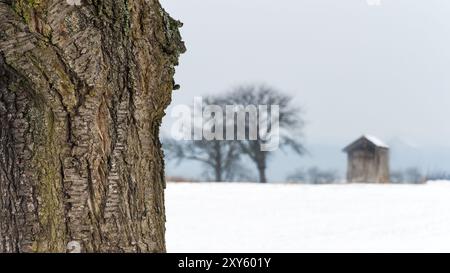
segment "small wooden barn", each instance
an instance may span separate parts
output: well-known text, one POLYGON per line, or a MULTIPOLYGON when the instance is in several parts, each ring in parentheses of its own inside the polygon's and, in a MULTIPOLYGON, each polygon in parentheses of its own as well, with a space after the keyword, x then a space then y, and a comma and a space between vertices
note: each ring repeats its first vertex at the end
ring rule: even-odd
POLYGON ((364 135, 349 145, 344 150, 348 156, 347 181, 351 183, 389 183, 390 178, 389 163, 389 147, 379 139, 372 136, 364 135))

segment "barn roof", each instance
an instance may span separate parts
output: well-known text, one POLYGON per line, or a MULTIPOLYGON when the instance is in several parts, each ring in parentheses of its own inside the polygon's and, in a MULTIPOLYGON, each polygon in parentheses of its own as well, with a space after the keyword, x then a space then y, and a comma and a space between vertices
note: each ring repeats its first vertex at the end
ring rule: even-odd
POLYGON ((351 143, 351 144, 344 148, 344 151, 347 152, 366 142, 368 142, 375 146, 375 147, 387 149, 390 147, 382 141, 376 137, 369 135, 363 135, 355 141, 351 143))

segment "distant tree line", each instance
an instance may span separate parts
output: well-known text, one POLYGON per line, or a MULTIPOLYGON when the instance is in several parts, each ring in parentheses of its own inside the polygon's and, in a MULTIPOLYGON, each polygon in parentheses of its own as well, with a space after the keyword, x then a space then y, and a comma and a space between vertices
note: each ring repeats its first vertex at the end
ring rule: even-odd
POLYGON ((397 170, 391 171, 390 179, 391 183, 395 183, 399 184, 403 183, 408 184, 418 184, 425 183, 427 179, 425 175, 416 167, 412 167, 402 170, 397 170))
POLYGON ((391 172, 391 182, 394 183, 418 184, 427 183, 425 182, 430 181, 445 180, 450 181, 450 172, 445 170, 439 170, 429 171, 425 173, 421 171, 416 167, 412 167, 402 170, 395 170, 391 172))
MULTIPOLYGON (((287 181, 295 183, 316 184, 327 184, 342 183, 342 178, 336 170, 329 170, 321 169, 317 167, 312 167, 306 170, 302 169, 297 170, 293 173, 287 177, 287 181)), ((430 173, 425 175, 416 167, 411 167, 403 170, 397 170, 391 171, 390 178, 390 182, 396 184, 421 184, 427 181, 432 180, 450 180, 450 173, 442 171, 430 173)))
POLYGON ((286 178, 288 182, 296 183, 315 184, 327 184, 340 183, 342 180, 337 171, 335 170, 324 170, 317 167, 312 167, 306 170, 301 169, 297 170, 286 178))
POLYGON ((426 178, 427 182, 428 181, 445 180, 450 181, 450 172, 448 171, 443 170, 440 170, 436 171, 432 171, 427 173, 426 178))

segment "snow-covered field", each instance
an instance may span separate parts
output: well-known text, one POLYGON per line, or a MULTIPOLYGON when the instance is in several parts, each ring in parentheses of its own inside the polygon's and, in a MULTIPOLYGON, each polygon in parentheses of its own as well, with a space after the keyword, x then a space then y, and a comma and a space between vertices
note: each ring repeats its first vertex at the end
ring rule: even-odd
POLYGON ((284 185, 188 183, 168 183, 166 195, 167 219, 167 244, 168 252, 363 252, 450 252, 450 182, 432 182, 425 185, 337 185, 317 186, 288 184, 284 185))

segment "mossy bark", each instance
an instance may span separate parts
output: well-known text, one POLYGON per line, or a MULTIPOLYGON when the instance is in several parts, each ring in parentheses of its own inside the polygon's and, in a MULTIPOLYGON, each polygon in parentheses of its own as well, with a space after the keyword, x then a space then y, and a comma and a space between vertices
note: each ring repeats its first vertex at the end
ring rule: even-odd
POLYGON ((0 252, 65 252, 79 249, 67 249, 78 245, 81 252, 165 252, 164 163, 159 137, 159 128, 165 109, 170 102, 174 84, 173 77, 178 58, 185 49, 178 30, 180 23, 172 19, 162 8, 157 0, 84 0, 81 6, 71 6, 64 0, 0 0, 0 252))

